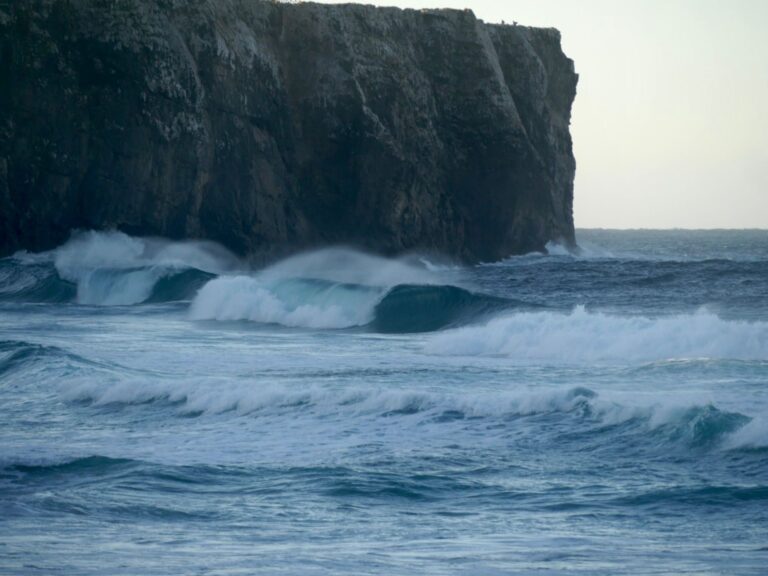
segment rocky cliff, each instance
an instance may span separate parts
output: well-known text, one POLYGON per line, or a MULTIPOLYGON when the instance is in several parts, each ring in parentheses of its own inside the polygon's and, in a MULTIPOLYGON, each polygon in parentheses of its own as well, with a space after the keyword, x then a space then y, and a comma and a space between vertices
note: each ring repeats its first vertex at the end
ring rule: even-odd
POLYGON ((292 250, 322 244, 349 244, 390 254, 420 248, 471 260, 490 260, 543 247, 550 240, 573 241, 572 194, 575 165, 569 131, 570 111, 577 83, 573 62, 563 55, 557 30, 485 24, 468 11, 418 11, 355 5, 286 4, 260 0, 26 0, 0 5, 0 253, 49 248, 63 241, 73 228, 117 228, 132 234, 215 239, 240 253, 292 250))

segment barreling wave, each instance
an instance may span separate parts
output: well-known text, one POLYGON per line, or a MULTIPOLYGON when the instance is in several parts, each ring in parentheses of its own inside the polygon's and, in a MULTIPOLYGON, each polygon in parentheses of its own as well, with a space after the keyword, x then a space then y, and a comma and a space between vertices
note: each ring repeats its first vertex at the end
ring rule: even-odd
POLYGON ((323 249, 288 258, 258 272, 245 274, 234 257, 222 248, 210 243, 172 242, 156 239, 133 238, 118 232, 86 232, 75 234, 65 245, 51 252, 32 255, 23 253, 0 261, 0 301, 61 303, 72 302, 88 305, 108 306, 181 301, 192 301, 190 317, 196 320, 245 321, 318 329, 336 329, 362 327, 385 333, 425 332, 470 322, 496 311, 520 305, 512 301, 472 292, 458 286, 442 284, 440 274, 461 272, 457 267, 435 265, 421 258, 387 259, 346 249, 323 249))
POLYGON ((442 284, 440 272, 455 272, 454 267, 443 270, 424 263, 419 267, 412 261, 387 259, 343 249, 325 249, 295 256, 252 275, 224 276, 214 279, 202 288, 193 302, 190 311, 191 319, 229 321, 244 320, 267 324, 318 329, 336 329, 362 327, 385 333, 427 332, 476 320, 484 315, 521 304, 514 301, 471 292, 458 286, 442 284))
POLYGON ((190 313, 192 319, 228 321, 242 320, 293 327, 336 329, 358 327, 367 327, 380 333, 413 333, 434 331, 472 321, 498 310, 507 309, 519 304, 509 300, 471 292, 455 286, 435 285, 398 285, 391 288, 338 283, 323 280, 299 278, 265 284, 256 277, 221 277, 208 283, 199 293, 193 302, 190 313))
POLYGON ((76 302, 81 304, 102 306, 183 301, 190 301, 205 283, 216 276, 203 270, 169 267, 105 268, 80 271, 76 277, 63 278, 53 264, 22 265, 2 260, 0 264, 0 302, 39 303, 62 303, 76 302))
POLYGON ((101 306, 130 305, 153 302, 167 302, 189 300, 194 297, 198 289, 215 276, 200 270, 157 266, 131 269, 99 269, 85 272, 77 279, 77 303, 101 306))
POLYGON ((76 234, 66 245, 54 251, 54 263, 59 276, 77 285, 77 301, 82 304, 99 305, 130 305, 148 302, 183 300, 191 298, 204 283, 217 275, 237 267, 238 263, 235 257, 218 245, 205 242, 171 242, 166 240, 133 238, 118 232, 89 232, 76 234))
POLYGON ((190 308, 190 317, 195 320, 207 320, 230 321, 244 320, 267 324, 277 324, 282 326, 330 329, 346 328, 364 325, 371 321, 370 314, 382 294, 379 288, 314 279, 288 279, 265 283, 254 277, 247 276, 219 277, 208 283, 199 291, 190 308))
POLYGON ((43 303, 56 303, 75 302, 88 305, 130 305, 148 302, 161 302, 191 299, 200 287, 217 275, 237 267, 237 260, 224 249, 212 243, 198 242, 173 242, 157 239, 137 239, 118 232, 83 232, 74 234, 71 240, 61 247, 50 252, 32 255, 23 253, 0 261, 0 301, 43 303))
POLYGON ((703 309, 695 313, 653 318, 640 316, 616 316, 604 313, 587 311, 582 305, 567 313, 545 311, 537 312, 522 312, 496 317, 482 325, 463 327, 437 335, 425 346, 428 352, 439 355, 500 356, 523 361, 562 363, 584 363, 605 362, 609 363, 642 362, 670 359, 703 358, 725 359, 768 360, 768 323, 724 319, 703 309))

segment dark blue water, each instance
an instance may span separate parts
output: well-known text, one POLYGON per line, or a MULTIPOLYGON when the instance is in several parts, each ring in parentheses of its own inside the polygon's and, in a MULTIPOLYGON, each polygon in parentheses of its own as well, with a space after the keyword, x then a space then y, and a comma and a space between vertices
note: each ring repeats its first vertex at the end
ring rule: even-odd
POLYGON ((765 574, 768 563, 768 231, 628 232, 584 230, 579 233, 581 252, 523 256, 496 264, 462 268, 413 257, 391 261, 340 249, 312 252, 258 271, 211 245, 134 239, 118 234, 82 234, 54 252, 0 259, 0 574, 558 574, 765 574))

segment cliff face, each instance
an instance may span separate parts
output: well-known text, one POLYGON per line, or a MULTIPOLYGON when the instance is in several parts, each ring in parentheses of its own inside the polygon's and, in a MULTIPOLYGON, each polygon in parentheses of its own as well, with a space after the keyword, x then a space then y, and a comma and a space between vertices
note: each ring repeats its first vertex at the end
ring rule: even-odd
POLYGON ((572 61, 563 55, 557 30, 483 24, 469 11, 417 11, 354 5, 283 4, 256 0, 25 0, 0 9, 0 254, 20 249, 47 249, 65 240, 72 228, 116 228, 135 234, 214 239, 241 253, 302 248, 319 244, 346 243, 390 254, 411 249, 434 250, 470 260, 489 260, 541 248, 550 240, 573 241, 572 194, 575 166, 568 126, 577 80, 572 61))

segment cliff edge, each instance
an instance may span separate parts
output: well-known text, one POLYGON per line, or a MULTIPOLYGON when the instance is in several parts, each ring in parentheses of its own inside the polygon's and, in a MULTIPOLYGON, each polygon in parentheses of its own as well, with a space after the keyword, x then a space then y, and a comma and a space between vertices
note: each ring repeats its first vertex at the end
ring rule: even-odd
POLYGON ((573 242, 572 196, 575 165, 568 125, 577 82, 573 63, 562 52, 557 30, 485 24, 468 11, 419 11, 356 5, 287 4, 258 0, 27 0, 0 7, 0 254, 52 248, 67 238, 71 230, 116 228, 132 234, 212 239, 240 253, 283 252, 325 244, 349 244, 389 254, 414 249, 436 251, 470 261, 490 260, 543 248, 549 240, 573 242))

